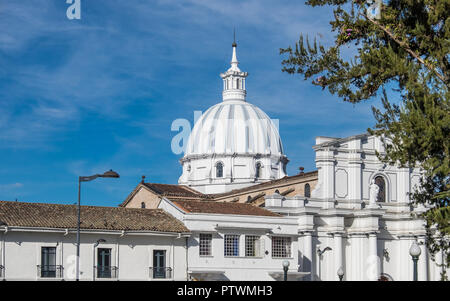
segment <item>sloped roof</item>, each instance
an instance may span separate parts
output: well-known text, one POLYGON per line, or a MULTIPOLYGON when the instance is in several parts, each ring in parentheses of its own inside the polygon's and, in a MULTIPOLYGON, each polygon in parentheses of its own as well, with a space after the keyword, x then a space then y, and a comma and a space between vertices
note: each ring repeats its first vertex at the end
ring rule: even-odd
POLYGON ((172 184, 148 183, 140 183, 135 189, 119 206, 124 207, 127 205, 138 188, 142 185, 159 195, 167 198, 173 200, 183 199, 212 201, 218 198, 226 197, 231 195, 245 193, 249 191, 264 189, 271 186, 288 184, 290 181, 311 176, 317 176, 318 172, 316 171, 313 171, 291 176, 287 176, 282 178, 238 189, 223 193, 213 194, 204 194, 195 190, 192 188, 184 185, 172 184))
POLYGON ((319 175, 317 169, 316 171, 306 172, 304 173, 291 176, 286 176, 282 178, 273 180, 266 182, 246 187, 229 191, 224 193, 214 194, 209 195, 209 197, 214 198, 243 193, 252 190, 257 190, 262 189, 275 185, 282 185, 296 179, 301 179, 301 178, 315 175, 319 175))
POLYGON ((243 215, 262 216, 271 216, 278 217, 282 215, 280 215, 265 209, 248 204, 240 203, 221 202, 207 201, 187 201, 175 200, 171 202, 184 211, 188 213, 200 213, 223 214, 243 215))
POLYGON ((144 183, 142 184, 157 193, 164 196, 175 196, 179 197, 200 198, 207 198, 207 195, 203 194, 192 189, 186 186, 180 185, 170 184, 148 183, 144 183))
MULTIPOLYGON (((81 206, 81 229, 110 230, 148 231, 169 232, 189 232, 189 230, 179 221, 167 213, 160 209, 146 209, 115 207, 81 206)), ((71 205, 33 203, 0 201, 0 222, 4 222, 9 226, 15 226, 28 227, 74 229, 77 223, 77 205, 71 205)))

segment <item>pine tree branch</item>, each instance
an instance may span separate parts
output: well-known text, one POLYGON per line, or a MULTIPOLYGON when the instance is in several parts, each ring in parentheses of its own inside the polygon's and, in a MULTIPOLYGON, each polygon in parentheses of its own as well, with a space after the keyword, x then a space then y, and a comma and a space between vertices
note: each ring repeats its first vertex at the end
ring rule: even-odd
POLYGON ((449 86, 449 81, 448 76, 440 74, 433 66, 426 62, 405 43, 396 38, 389 30, 379 23, 363 14, 359 13, 359 15, 360 15, 373 24, 379 28, 384 32, 394 41, 401 47, 405 50, 412 56, 417 59, 420 63, 426 67, 438 77, 445 85, 449 86))

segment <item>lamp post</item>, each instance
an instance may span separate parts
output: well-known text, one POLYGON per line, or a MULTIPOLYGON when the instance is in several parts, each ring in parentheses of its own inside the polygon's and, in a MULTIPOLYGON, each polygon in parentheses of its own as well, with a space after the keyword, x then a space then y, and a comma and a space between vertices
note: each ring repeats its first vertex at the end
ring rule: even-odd
POLYGON ((322 251, 318 245, 317 247, 317 253, 319 257, 318 260, 318 269, 319 279, 322 280, 321 277, 321 258, 323 254, 327 251, 331 251, 332 249, 333 248, 326 246, 322 251))
POLYGON ((287 273, 289 268, 290 262, 288 260, 284 260, 282 264, 283 265, 284 277, 284 281, 287 281, 287 273))
POLYGON ((100 177, 105 178, 120 178, 119 174, 111 170, 102 174, 98 174, 90 176, 81 176, 79 177, 78 186, 78 194, 77 215, 77 244, 76 265, 76 281, 79 281, 79 267, 80 247, 80 226, 81 207, 80 203, 81 199, 81 182, 88 182, 100 177))
POLYGON ((412 258, 413 262, 413 281, 417 281, 418 279, 417 264, 419 257, 421 253, 421 249, 417 243, 418 242, 414 241, 409 250, 409 252, 412 258))
POLYGON ((338 269, 337 274, 339 278, 339 281, 343 281, 344 271, 342 267, 342 266, 338 269))

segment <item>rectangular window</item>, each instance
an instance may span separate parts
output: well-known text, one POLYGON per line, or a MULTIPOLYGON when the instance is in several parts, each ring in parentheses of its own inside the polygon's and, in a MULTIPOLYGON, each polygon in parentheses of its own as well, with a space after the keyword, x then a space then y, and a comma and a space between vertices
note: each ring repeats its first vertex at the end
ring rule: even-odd
POLYGON ((153 278, 158 278, 162 279, 166 278, 166 251, 164 250, 154 250, 153 253, 153 278))
POLYGON ((97 277, 100 278, 110 278, 112 277, 111 256, 111 249, 109 248, 98 248, 97 255, 97 277))
POLYGON ((240 236, 238 235, 225 235, 224 240, 224 256, 239 256, 239 240, 240 236))
POLYGON ((199 243, 199 255, 202 256, 211 256, 212 254, 212 234, 200 234, 199 243))
POLYGON ((291 257, 291 237, 272 237, 272 257, 283 258, 287 258, 291 257))
POLYGON ((245 256, 250 257, 254 257, 261 256, 260 251, 260 236, 248 235, 246 235, 245 238, 245 256))
POLYGON ((56 247, 42 247, 41 250, 41 270, 40 275, 41 277, 50 278, 55 278, 56 276, 56 247))

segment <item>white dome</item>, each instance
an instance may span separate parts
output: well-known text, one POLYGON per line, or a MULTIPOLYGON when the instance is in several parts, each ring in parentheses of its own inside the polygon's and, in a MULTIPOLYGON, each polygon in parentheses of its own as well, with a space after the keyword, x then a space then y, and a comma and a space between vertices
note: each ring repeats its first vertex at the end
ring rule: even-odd
POLYGON ((284 154, 281 140, 277 128, 272 120, 259 108, 247 102, 238 100, 236 101, 225 101, 215 105, 207 110, 196 123, 190 135, 185 154, 185 158, 192 155, 215 154, 245 154, 278 155, 284 154))
POLYGON ((249 73, 239 70, 236 54, 236 43, 233 43, 233 54, 230 68, 224 73, 220 73, 223 83, 222 102, 210 107, 196 122, 187 142, 184 156, 180 161, 183 171, 178 182, 182 185, 186 185, 203 193, 221 193, 281 178, 286 177, 286 165, 289 161, 283 153, 283 148, 277 126, 262 110, 246 101, 246 78, 249 73))

